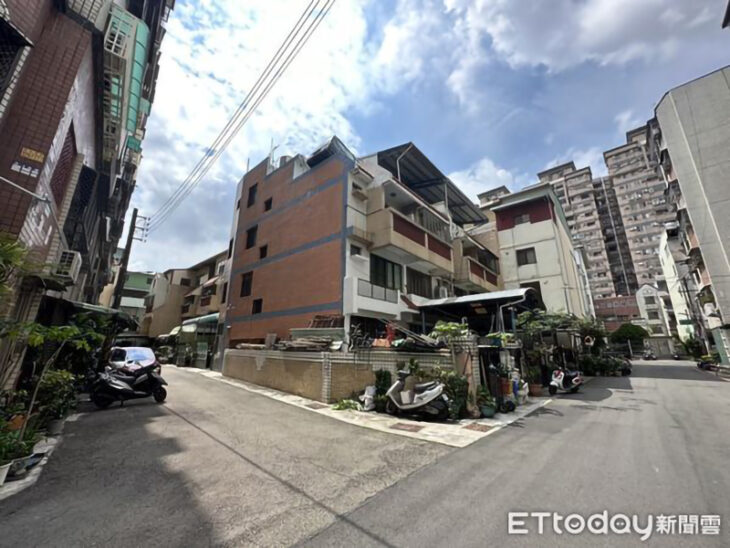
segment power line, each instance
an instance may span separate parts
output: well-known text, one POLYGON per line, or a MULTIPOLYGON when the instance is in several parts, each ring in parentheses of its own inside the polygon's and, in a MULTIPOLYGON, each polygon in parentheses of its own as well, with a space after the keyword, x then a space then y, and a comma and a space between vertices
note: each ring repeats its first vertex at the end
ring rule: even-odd
MULTIPOLYGON (((291 41, 292 35, 299 32, 303 22, 308 13, 311 15, 310 9, 315 0, 310 0, 309 4, 302 13, 294 26, 282 43, 272 59, 239 106, 218 135, 211 146, 207 150, 209 151, 216 150, 226 134, 234 122, 236 118, 240 117, 252 97, 258 90, 261 84, 281 56, 284 50, 291 41)), ((210 156, 207 152, 198 162, 191 172, 182 183, 154 214, 155 218, 161 216, 175 201, 189 184, 193 181, 196 175, 205 165, 210 156)))
POLYGON ((226 125, 206 154, 198 163, 191 173, 170 198, 159 208, 150 225, 150 232, 154 231, 166 221, 172 213, 192 191, 215 163, 290 65, 329 12, 335 0, 326 0, 323 6, 316 14, 302 34, 299 36, 307 18, 311 18, 320 5, 319 0, 315 3, 311 1, 270 62, 242 103, 226 125), (286 53, 286 57, 277 70, 277 64, 286 53), (276 69, 272 78, 265 84, 268 77, 276 69), (256 96, 264 83, 264 89, 256 96), (296 41, 291 51, 289 46, 296 41), (212 157, 209 151, 214 151, 212 157))

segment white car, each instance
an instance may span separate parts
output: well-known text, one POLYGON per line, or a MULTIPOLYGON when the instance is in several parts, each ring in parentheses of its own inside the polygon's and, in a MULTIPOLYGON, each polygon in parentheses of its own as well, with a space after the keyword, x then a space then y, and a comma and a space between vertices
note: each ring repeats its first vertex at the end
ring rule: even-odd
POLYGON ((109 365, 114 369, 123 371, 130 374, 140 367, 148 366, 157 363, 156 357, 152 349, 147 347, 113 347, 110 352, 109 365))

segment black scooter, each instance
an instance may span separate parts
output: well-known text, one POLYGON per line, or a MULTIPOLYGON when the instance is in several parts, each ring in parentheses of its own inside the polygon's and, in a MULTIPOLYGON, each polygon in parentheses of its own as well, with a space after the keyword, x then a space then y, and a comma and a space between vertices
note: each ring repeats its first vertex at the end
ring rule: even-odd
POLYGON ((141 367, 130 373, 112 372, 109 367, 93 381, 90 392, 90 399, 99 409, 104 409, 116 401, 120 401, 123 406, 125 400, 144 398, 152 396, 159 404, 166 400, 167 392, 164 386, 168 384, 157 371, 158 365, 154 363, 147 366, 141 367))

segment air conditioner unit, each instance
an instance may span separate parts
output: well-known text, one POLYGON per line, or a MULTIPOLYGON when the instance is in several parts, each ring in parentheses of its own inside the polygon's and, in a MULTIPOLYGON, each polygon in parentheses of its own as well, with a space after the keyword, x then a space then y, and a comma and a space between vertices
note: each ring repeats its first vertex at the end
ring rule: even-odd
POLYGON ((78 251, 62 251, 58 262, 55 266, 55 270, 54 274, 59 277, 66 286, 70 286, 75 284, 78 278, 82 263, 81 255, 78 251))

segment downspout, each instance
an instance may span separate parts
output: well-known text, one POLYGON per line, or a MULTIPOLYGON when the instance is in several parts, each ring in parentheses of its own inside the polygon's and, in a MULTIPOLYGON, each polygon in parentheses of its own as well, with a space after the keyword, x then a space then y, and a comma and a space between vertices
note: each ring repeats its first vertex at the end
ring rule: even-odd
MULTIPOLYGON (((563 283, 563 289, 567 312, 572 314, 573 313, 568 293, 569 286, 566 280, 566 271, 567 267, 564 263, 564 258, 563 254, 564 252, 562 244, 560 240, 560 235, 557 230, 553 228, 556 234, 556 240, 558 245, 559 255, 559 261, 561 265, 561 276, 563 283)), ((545 198, 550 208, 551 215, 551 219, 554 225, 556 224, 555 213, 550 198, 545 198)))

